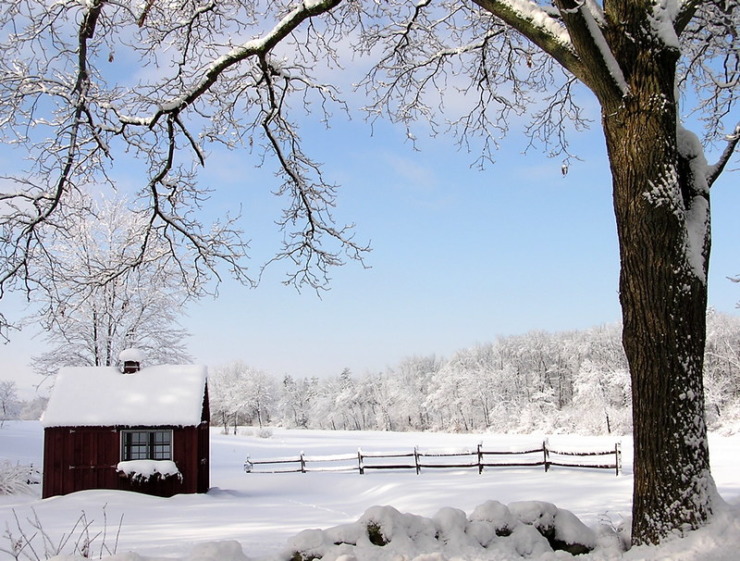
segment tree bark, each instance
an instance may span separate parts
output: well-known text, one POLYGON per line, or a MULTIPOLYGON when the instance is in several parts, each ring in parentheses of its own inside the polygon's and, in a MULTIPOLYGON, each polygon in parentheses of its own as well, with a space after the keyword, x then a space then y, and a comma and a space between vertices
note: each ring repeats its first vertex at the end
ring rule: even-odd
POLYGON ((621 257, 620 295, 623 317, 623 343, 631 373, 634 437, 633 544, 658 543, 667 535, 701 527, 711 513, 714 488, 710 471, 704 408, 703 363, 706 331, 707 271, 710 243, 708 192, 681 148, 674 89, 675 81, 676 53, 638 45, 634 34, 617 59, 629 62, 623 66, 630 89, 627 96, 602 103, 602 115, 613 181, 613 195, 621 257), (703 228, 695 229, 697 212, 701 217, 703 228), (702 234, 698 242, 694 233, 702 234))

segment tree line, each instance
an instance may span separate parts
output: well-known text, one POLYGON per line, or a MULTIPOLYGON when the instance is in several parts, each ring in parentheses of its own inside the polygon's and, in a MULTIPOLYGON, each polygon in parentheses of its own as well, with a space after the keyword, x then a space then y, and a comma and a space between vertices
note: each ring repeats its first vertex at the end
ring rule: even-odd
MULTIPOLYGON (((611 324, 580 331, 550 333, 541 331, 499 338, 494 341, 459 350, 448 359, 435 356, 410 357, 383 371, 355 375, 347 369, 335 376, 299 378, 287 374, 280 377, 254 368, 237 361, 213 370, 209 382, 212 422, 232 432, 244 425, 274 425, 316 429, 418 431, 574 432, 582 434, 628 434, 632 429, 630 376, 621 342, 621 325, 611 324)), ((711 310, 707 315, 708 335, 705 358, 706 413, 711 429, 731 428, 740 418, 740 319, 711 310)))

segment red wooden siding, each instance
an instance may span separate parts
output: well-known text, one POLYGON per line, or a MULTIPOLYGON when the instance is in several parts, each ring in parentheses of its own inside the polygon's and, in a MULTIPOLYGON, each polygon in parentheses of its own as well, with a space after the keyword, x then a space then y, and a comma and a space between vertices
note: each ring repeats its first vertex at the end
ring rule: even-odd
POLYGON ((209 417, 208 389, 206 385, 203 398, 201 422, 198 426, 180 427, 70 427, 47 427, 44 433, 43 498, 90 489, 106 489, 135 491, 165 497, 180 493, 206 493, 210 484, 209 417), (116 468, 121 458, 121 430, 137 429, 145 430, 172 429, 172 458, 183 478, 170 477, 164 480, 152 480, 145 482, 137 482, 117 473, 116 468))
MULTIPOLYGON (((43 498, 89 489, 113 489, 135 491, 161 496, 170 496, 180 493, 205 493, 209 486, 209 427, 206 421, 197 427, 172 427, 172 445, 173 459, 182 475, 182 480, 171 477, 164 480, 152 480, 145 482, 135 482, 117 473, 116 467, 120 459, 120 430, 115 427, 50 427, 45 429, 44 452, 43 498)), ((149 429, 170 427, 145 427, 149 429)))

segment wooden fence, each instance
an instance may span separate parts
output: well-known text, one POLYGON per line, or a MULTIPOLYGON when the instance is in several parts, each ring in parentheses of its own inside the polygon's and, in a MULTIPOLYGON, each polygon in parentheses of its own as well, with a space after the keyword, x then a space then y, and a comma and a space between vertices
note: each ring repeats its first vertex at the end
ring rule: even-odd
POLYGON ((246 459, 244 466, 245 473, 258 473, 357 472, 362 474, 370 470, 415 470, 418 475, 424 469, 477 469, 480 475, 485 468, 526 467, 544 466, 546 473, 552 466, 578 468, 605 469, 613 470, 618 476, 621 469, 621 443, 616 443, 613 449, 604 451, 567 451, 550 448, 545 440, 540 448, 500 451, 486 450, 481 443, 475 449, 457 450, 433 450, 421 451, 416 447, 410 452, 382 452, 364 453, 360 450, 353 455, 308 456, 301 452, 298 457, 265 459, 246 459), (613 462, 603 463, 601 459, 613 455, 613 462))

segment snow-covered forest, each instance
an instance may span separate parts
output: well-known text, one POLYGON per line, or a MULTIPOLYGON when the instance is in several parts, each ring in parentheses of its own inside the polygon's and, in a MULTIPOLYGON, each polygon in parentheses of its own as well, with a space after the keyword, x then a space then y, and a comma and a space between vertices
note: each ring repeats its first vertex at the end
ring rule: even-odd
MULTIPOLYGON (((213 369, 209 381, 212 422, 233 431, 237 425, 275 425, 306 428, 348 430, 533 432, 595 434, 625 434, 631 431, 630 380, 621 343, 621 328, 617 323, 582 331, 551 333, 535 331, 460 350, 448 359, 433 356, 408 358, 382 372, 357 374, 346 370, 333 377, 296 378, 289 375, 279 376, 254 369, 243 363, 233 363, 213 369)), ((711 310, 708 316, 708 341, 705 356, 705 377, 708 423, 713 430, 733 431, 740 420, 740 319, 711 310)))

